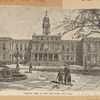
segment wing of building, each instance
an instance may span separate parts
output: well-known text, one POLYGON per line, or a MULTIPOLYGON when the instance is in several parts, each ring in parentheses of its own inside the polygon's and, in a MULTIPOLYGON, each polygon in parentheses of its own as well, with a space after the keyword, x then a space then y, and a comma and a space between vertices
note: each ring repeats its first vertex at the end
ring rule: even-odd
POLYGON ((47 12, 46 10, 46 14, 44 18, 43 17, 43 21, 42 28, 43 26, 43 31, 41 35, 36 35, 36 33, 34 33, 33 37, 32 35, 32 39, 28 40, 16 40, 9 37, 0 37, 0 61, 4 63, 9 64, 16 63, 16 56, 15 58, 17 47, 21 56, 19 58, 19 62, 25 64, 29 64, 30 62, 34 65, 45 65, 52 66, 50 65, 57 66, 64 65, 64 63, 79 65, 86 67, 87 66, 95 66, 100 65, 100 38, 96 38, 90 37, 84 38, 81 40, 68 40, 65 38, 63 39, 61 35, 58 32, 58 35, 52 35, 50 29, 50 20, 48 16, 47 12))

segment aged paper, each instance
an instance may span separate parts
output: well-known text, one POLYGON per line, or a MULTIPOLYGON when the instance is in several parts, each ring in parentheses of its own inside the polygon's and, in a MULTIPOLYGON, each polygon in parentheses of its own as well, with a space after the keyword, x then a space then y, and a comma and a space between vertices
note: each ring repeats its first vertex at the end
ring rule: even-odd
MULTIPOLYGON (((5 96, 9 95, 36 96, 74 96, 67 99, 82 99, 84 100, 90 98, 89 100, 95 100, 99 100, 99 97, 95 98, 96 97, 73 97, 76 96, 100 96, 100 49, 100 40, 99 35, 100 37, 100 9, 99 11, 100 4, 100 0, 79 0, 75 1, 71 0, 70 1, 64 0, 63 1, 59 0, 21 0, 23 1, 17 0, 0 0, 0 67, 1 65, 0 72, 0 94, 5 96)), ((49 97, 45 99, 56 99, 60 100, 62 97, 55 98, 49 97)), ((27 96, 25 99, 29 99, 27 96)), ((14 99, 17 97, 13 98, 14 99)), ((40 98, 43 99, 45 98, 40 98)))

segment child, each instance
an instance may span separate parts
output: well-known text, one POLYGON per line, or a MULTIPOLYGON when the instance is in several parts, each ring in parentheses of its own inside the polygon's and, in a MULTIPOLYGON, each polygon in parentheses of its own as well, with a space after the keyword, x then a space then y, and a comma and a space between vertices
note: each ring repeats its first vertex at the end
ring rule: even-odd
POLYGON ((60 85, 60 82, 63 83, 63 75, 61 71, 60 70, 57 76, 57 80, 58 79, 60 85))
POLYGON ((69 72, 68 77, 68 85, 73 86, 71 82, 71 74, 69 72))

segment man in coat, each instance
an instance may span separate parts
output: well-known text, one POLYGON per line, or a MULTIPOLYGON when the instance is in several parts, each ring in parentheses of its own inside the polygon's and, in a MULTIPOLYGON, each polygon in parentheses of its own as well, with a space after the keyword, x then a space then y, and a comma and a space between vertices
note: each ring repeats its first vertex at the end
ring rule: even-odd
POLYGON ((70 72, 70 70, 69 65, 65 64, 64 73, 64 79, 65 85, 67 85, 70 72))
POLYGON ((30 62, 29 69, 29 73, 32 73, 32 64, 30 62))

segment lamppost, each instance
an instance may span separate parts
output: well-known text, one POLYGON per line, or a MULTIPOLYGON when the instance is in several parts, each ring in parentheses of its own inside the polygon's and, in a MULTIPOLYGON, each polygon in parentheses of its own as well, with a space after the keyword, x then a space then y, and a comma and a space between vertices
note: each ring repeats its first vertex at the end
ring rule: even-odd
POLYGON ((19 65, 19 57, 21 57, 21 54, 19 54, 19 50, 17 46, 17 49, 15 55, 14 55, 16 59, 16 69, 19 71, 20 70, 19 65))
POLYGON ((84 49, 83 56, 84 54, 83 58, 84 56, 83 60, 84 58, 84 65, 83 65, 85 70, 86 68, 87 70, 87 63, 86 59, 87 61, 86 53, 86 49, 84 49))

